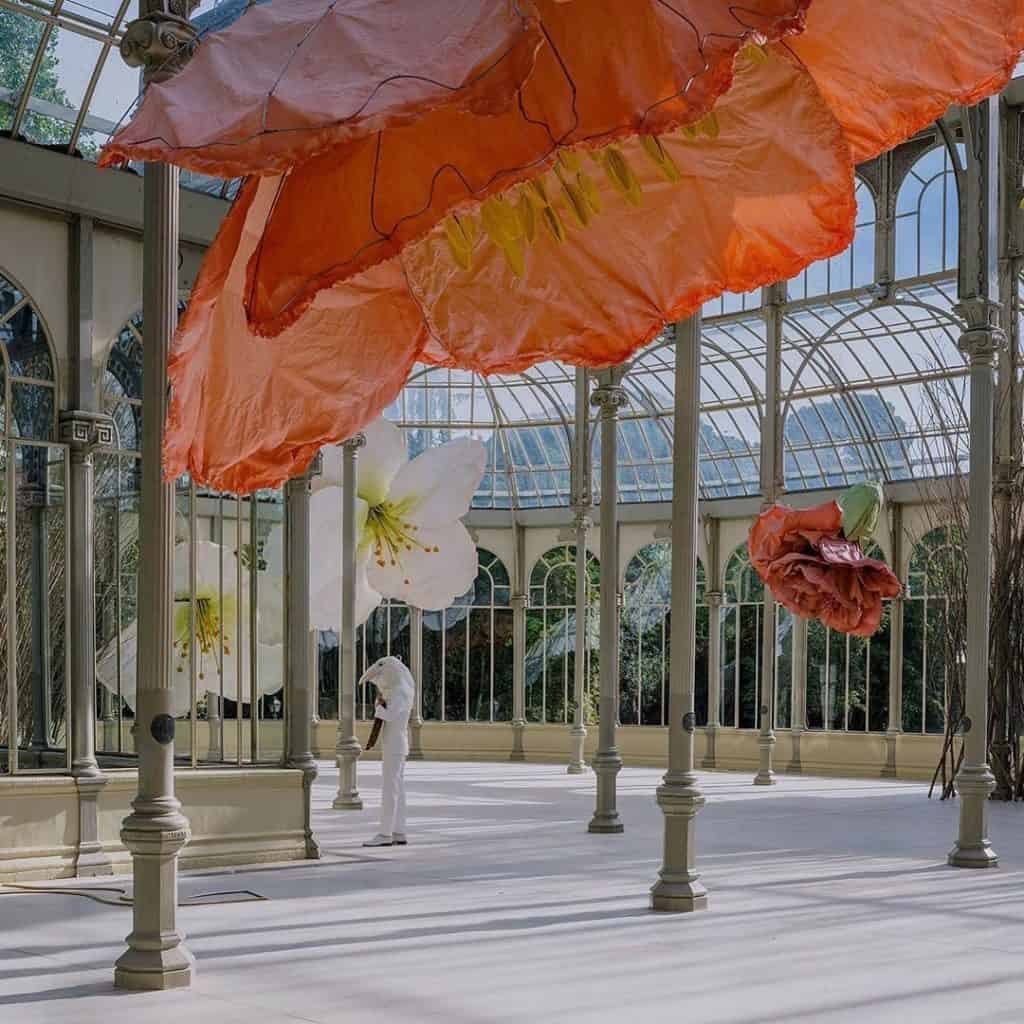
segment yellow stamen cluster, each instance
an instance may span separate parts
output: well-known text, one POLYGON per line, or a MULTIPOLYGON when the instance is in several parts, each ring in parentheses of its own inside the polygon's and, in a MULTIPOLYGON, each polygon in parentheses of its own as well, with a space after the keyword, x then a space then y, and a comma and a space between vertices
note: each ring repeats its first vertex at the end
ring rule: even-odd
POLYGON ((365 529, 377 566, 401 566, 403 553, 419 548, 425 553, 438 552, 440 548, 425 546, 416 537, 419 527, 407 518, 411 501, 398 502, 385 501, 368 509, 365 529))
MULTIPOLYGON (((443 223, 449 254, 460 269, 470 272, 477 243, 482 233, 500 249, 514 275, 520 278, 525 272, 526 249, 534 243, 541 227, 556 243, 563 243, 569 238, 567 225, 585 229, 602 210, 599 192, 593 180, 585 171, 578 153, 566 149, 558 155, 553 166, 553 176, 541 176, 503 195, 489 198, 480 205, 478 217, 468 213, 451 214, 443 223)), ((591 160, 630 205, 636 207, 642 204, 642 185, 620 146, 609 145, 589 154, 591 160)), ((639 141, 645 154, 669 183, 679 184, 683 176, 658 136, 641 136, 639 141)), ((719 120, 713 111, 680 130, 682 137, 689 140, 719 137, 719 120)))
POLYGON ((194 632, 193 633, 192 602, 188 595, 175 599, 173 647, 180 660, 176 671, 184 672, 184 663, 189 660, 194 642, 199 658, 199 679, 205 679, 204 662, 209 656, 219 660, 222 650, 224 655, 231 655, 231 639, 227 629, 222 627, 221 608, 223 604, 224 619, 230 621, 234 613, 235 603, 234 596, 217 594, 210 592, 195 596, 194 632))

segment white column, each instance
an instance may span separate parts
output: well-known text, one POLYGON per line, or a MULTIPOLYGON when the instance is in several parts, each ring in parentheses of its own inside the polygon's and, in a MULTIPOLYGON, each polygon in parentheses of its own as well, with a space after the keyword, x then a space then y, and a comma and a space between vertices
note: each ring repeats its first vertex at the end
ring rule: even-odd
POLYGON ((663 863, 651 892, 651 909, 666 912, 687 912, 707 909, 707 893, 696 870, 695 817, 705 802, 694 769, 695 731, 694 696, 698 525, 698 486, 701 347, 701 319, 699 313, 675 327, 676 370, 675 375, 675 414, 673 452, 672 598, 668 769, 656 798, 664 816, 663 863))
POLYGON ((97 762, 95 748, 96 726, 96 658, 94 528, 94 477, 93 450, 97 445, 110 446, 114 443, 113 422, 106 416, 79 410, 62 414, 60 420, 60 438, 69 445, 70 461, 69 515, 71 614, 69 637, 71 671, 68 708, 72 776, 76 779, 79 799, 79 834, 74 874, 79 877, 112 873, 110 858, 103 851, 98 834, 97 806, 99 794, 107 781, 97 762))
POLYGON ((794 615, 792 621, 792 692, 791 731, 792 753, 791 760, 786 769, 787 773, 798 774, 802 773, 801 744, 802 736, 807 727, 806 709, 807 685, 808 619, 794 615))
POLYGON ((526 725, 525 712, 526 611, 529 603, 527 568, 525 564, 526 551, 525 542, 525 530, 517 523, 514 527, 515 553, 513 573, 513 591, 510 598, 513 614, 513 708, 511 761, 522 762, 526 760, 524 737, 526 725))
POLYGON ((570 756, 567 770, 569 774, 581 774, 585 771, 584 754, 587 732, 586 728, 584 703, 588 622, 587 595, 587 536, 592 524, 588 514, 592 499, 591 492, 588 371, 578 367, 575 372, 575 396, 574 441, 572 467, 573 503, 575 511, 573 525, 576 556, 574 682, 574 712, 570 735, 570 756))
POLYGON ((993 479, 995 373, 998 354, 1006 339, 998 324, 998 275, 997 271, 999 123, 999 100, 996 96, 963 113, 968 161, 962 198, 961 251, 958 310, 968 326, 959 343, 970 365, 970 443, 967 557, 968 586, 964 761, 955 781, 960 800, 959 834, 947 862, 956 867, 988 868, 999 863, 988 836, 988 799, 996 784, 988 762, 989 636, 993 479))
POLYGON ((584 752, 587 733, 584 704, 588 622, 587 595, 587 535, 591 525, 590 517, 579 511, 574 518, 576 561, 575 611, 576 623, 574 661, 574 709, 573 724, 570 731, 571 743, 571 752, 567 770, 568 774, 581 774, 585 772, 584 752))
POLYGON ((356 642, 355 604, 356 582, 356 488, 357 482, 356 463, 359 449, 365 445, 365 435, 358 434, 343 443, 342 514, 342 549, 341 580, 343 591, 341 629, 340 633, 339 718, 336 753, 340 785, 332 806, 337 810, 362 810, 363 803, 358 791, 357 767, 362 748, 355 732, 356 642))
MULTIPOLYGON (((889 673, 888 718, 886 736, 886 762, 881 771, 882 777, 895 778, 897 774, 897 750, 898 738, 902 732, 903 666, 904 598, 902 594, 890 601, 890 658, 889 673)), ((903 547, 904 533, 902 507, 899 503, 891 503, 890 509, 891 556, 893 571, 899 576, 903 577, 903 547)))
POLYGON ((620 833, 625 830, 617 809, 616 785, 622 762, 616 743, 617 702, 619 659, 618 612, 616 602, 618 587, 617 421, 618 411, 626 402, 625 390, 619 385, 622 371, 603 371, 591 400, 600 410, 601 450, 600 567, 600 699, 598 748, 592 762, 597 778, 596 808, 588 827, 591 833, 620 833))
POLYGON ((312 787, 317 775, 317 766, 313 754, 312 722, 316 697, 316 686, 311 664, 310 623, 310 496, 312 472, 307 472, 285 484, 286 625, 286 684, 285 691, 286 741, 283 764, 303 773, 303 786, 306 857, 317 860, 321 850, 312 830, 311 805, 312 787))
MULTIPOLYGON (((766 378, 764 414, 761 432, 761 485, 764 508, 775 503, 782 488, 781 456, 782 452, 780 397, 781 383, 781 358, 783 306, 785 299, 785 285, 774 285, 766 291, 766 378)), ((760 766, 754 780, 754 785, 767 786, 774 785, 776 781, 773 765, 775 744, 774 721, 776 674, 777 614, 776 602, 768 587, 764 587, 759 718, 760 724, 759 747, 760 766)))
POLYGON ((425 760, 422 744, 422 730, 423 724, 422 709, 423 661, 422 654, 423 632, 423 614, 421 609, 410 608, 410 670, 415 682, 415 701, 409 724, 410 739, 409 760, 425 760))
MULTIPOLYGON (((163 480, 161 461, 167 393, 166 361, 177 319, 179 179, 176 167, 147 163, 143 183, 143 391, 147 405, 143 422, 137 636, 138 640, 137 702, 134 735, 139 762, 137 795, 120 834, 133 859, 133 928, 115 968, 115 986, 147 991, 190 986, 194 960, 177 926, 177 856, 191 834, 174 789, 174 731, 171 668, 175 496, 173 483, 163 480)), ((186 19, 196 0, 179 3, 185 18, 167 14, 162 0, 140 0, 140 19, 128 25, 119 49, 127 64, 144 67, 147 84, 168 79, 179 69, 195 47, 196 34, 186 19)))
POLYGON ((702 767, 706 769, 715 769, 717 737, 720 728, 721 702, 722 653, 721 630, 723 595, 721 588, 720 541, 720 519, 710 518, 706 521, 707 553, 705 601, 708 607, 708 721, 706 729, 706 749, 702 767))

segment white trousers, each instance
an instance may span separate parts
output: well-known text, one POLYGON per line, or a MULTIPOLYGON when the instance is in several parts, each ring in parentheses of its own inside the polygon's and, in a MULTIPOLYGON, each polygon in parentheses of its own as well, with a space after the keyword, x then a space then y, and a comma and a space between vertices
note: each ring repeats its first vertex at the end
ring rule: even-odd
POLYGON ((385 751, 382 761, 382 795, 380 833, 385 836, 390 836, 396 833, 404 834, 406 829, 406 797, 404 781, 404 775, 406 760, 405 756, 395 757, 385 751))

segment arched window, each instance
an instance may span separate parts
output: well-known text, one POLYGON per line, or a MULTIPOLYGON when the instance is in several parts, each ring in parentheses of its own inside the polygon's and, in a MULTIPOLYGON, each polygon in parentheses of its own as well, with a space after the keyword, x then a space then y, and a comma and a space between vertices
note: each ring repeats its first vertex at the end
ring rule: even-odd
POLYGON ((142 359, 142 315, 140 311, 124 325, 109 352, 103 376, 102 399, 104 409, 114 421, 119 449, 141 451, 142 359))
MULTIPOLYGON (((626 568, 620 634, 620 721, 625 725, 667 725, 671 631, 671 543, 655 542, 644 547, 633 556, 626 568)), ((708 670, 708 609, 704 602, 705 574, 703 563, 697 562, 697 598, 695 708, 698 724, 707 723, 708 670)))
POLYGON ((137 602, 141 481, 142 351, 142 315, 140 311, 122 327, 107 357, 101 387, 101 407, 112 418, 115 428, 115 449, 98 451, 94 456, 94 481, 95 621, 97 650, 109 665, 96 682, 103 724, 98 743, 100 751, 121 754, 131 749, 131 739, 123 720, 132 720, 134 711, 124 698, 131 685, 125 670, 134 652, 120 649, 138 614, 137 602))
POLYGON ((478 573, 473 587, 444 612, 424 612, 423 619, 423 716, 427 720, 485 722, 510 721, 512 717, 513 632, 509 574, 503 562, 489 550, 478 548, 478 573))
MULTIPOLYGON (((525 673, 526 720, 533 722, 566 723, 572 720, 575 706, 573 701, 577 620, 575 602, 576 574, 576 548, 570 544, 549 549, 535 564, 530 576, 530 604, 527 613, 527 647, 525 673)), ((587 659, 584 697, 586 714, 591 719, 596 718, 596 709, 599 636, 599 593, 600 571, 597 559, 588 554, 586 645, 587 659)))
POLYGON ((963 549, 952 527, 939 527, 931 531, 915 545, 910 563, 904 613, 904 655, 902 719, 904 731, 915 733, 941 733, 944 729, 949 691, 947 659, 946 625, 951 594, 957 593, 958 574, 963 572, 963 549))
MULTIPOLYGON (((764 586, 750 562, 748 548, 745 544, 736 549, 726 567, 724 601, 722 611, 722 675, 720 721, 724 727, 757 728, 762 659, 762 638, 764 607, 764 586)), ((776 605, 776 634, 775 725, 787 728, 791 720, 792 642, 792 615, 780 605, 776 605)))
MULTIPOLYGON (((807 677, 807 728, 842 731, 885 731, 888 725, 890 658, 890 601, 883 604, 882 626, 872 638, 855 637, 830 630, 819 622, 811 621, 808 626, 807 677)), ((884 561, 884 555, 876 544, 872 544, 864 552, 869 557, 884 561)))
MULTIPOLYGON (((942 144, 927 152, 916 161, 900 185, 897 200, 895 232, 896 278, 902 280, 956 268, 958 263, 959 212, 956 179, 948 149, 942 144)), ((965 148, 959 144, 960 159, 964 160, 965 148)))
POLYGON ((15 709, 9 708, 9 686, 0 687, 0 770, 35 769, 54 765, 54 752, 66 752, 66 716, 67 646, 65 641, 68 600, 66 494, 68 485, 65 446, 54 443, 57 405, 53 351, 42 320, 29 295, 9 277, 0 273, 0 347, 2 351, 0 390, 0 471, 5 499, 0 506, 0 650, 0 664, 14 675, 15 709))
POLYGON ((873 283, 875 271, 875 249, 877 214, 875 198, 870 187, 858 177, 855 193, 857 212, 854 240, 845 251, 828 259, 819 261, 808 267, 788 284, 788 295, 792 301, 850 291, 873 283))

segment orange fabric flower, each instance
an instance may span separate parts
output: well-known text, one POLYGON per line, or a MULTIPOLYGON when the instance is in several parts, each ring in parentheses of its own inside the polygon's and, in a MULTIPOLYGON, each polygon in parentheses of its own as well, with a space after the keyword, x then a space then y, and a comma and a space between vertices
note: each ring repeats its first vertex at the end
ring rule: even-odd
POLYGON ((778 602, 795 614, 817 620, 835 631, 866 637, 872 636, 880 627, 883 599, 898 596, 901 591, 899 580, 884 562, 864 557, 860 545, 843 539, 841 531, 842 514, 838 503, 831 501, 807 510, 796 510, 783 505, 772 505, 760 515, 751 529, 749 543, 751 563, 778 602))
POLYGON ((102 160, 149 159, 226 174, 252 174, 209 252, 173 347, 165 472, 241 493, 278 484, 304 467, 320 445, 350 436, 394 401, 415 361, 483 372, 518 372, 549 358, 597 368, 624 361, 668 323, 685 317, 724 291, 742 292, 786 278, 850 245, 855 217, 853 165, 912 135, 955 103, 971 104, 1003 87, 1024 45, 1024 0, 750 0, 739 6, 712 0, 375 0, 295 0, 253 7, 233 26, 208 38, 180 76, 149 90, 135 121, 113 139, 102 160))

